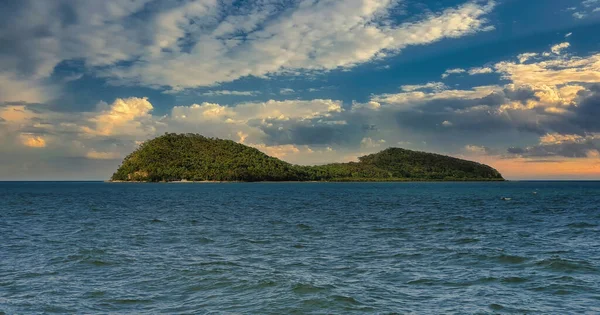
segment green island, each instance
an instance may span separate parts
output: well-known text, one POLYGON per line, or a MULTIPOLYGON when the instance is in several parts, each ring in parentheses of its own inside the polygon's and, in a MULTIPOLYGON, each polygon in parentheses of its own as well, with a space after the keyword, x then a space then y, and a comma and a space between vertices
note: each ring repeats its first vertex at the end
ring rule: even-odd
POLYGON ((502 175, 492 167, 479 163, 437 154, 414 151, 398 148, 389 148, 377 153, 360 157, 358 162, 339 163, 311 166, 294 165, 267 155, 257 149, 233 141, 206 137, 196 134, 180 134, 168 133, 144 143, 135 151, 127 156, 109 181, 118 182, 169 182, 188 181, 192 182, 215 181, 221 182, 236 181, 248 182, 267 181, 427 181, 504 181, 502 175))

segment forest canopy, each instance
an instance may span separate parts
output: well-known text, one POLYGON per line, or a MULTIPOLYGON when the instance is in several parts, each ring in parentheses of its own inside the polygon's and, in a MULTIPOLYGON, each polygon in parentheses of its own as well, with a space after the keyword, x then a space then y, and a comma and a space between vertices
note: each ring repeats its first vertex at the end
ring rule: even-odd
POLYGON ((360 157, 358 162, 338 163, 315 166, 304 166, 294 165, 267 155, 257 149, 233 141, 206 137, 196 134, 180 134, 168 133, 144 143, 136 150, 127 156, 112 177, 111 181, 133 181, 156 182, 185 181, 360 181, 500 181, 504 180, 501 174, 493 168, 483 164, 442 155, 408 150, 399 148, 389 148, 377 153, 360 157))

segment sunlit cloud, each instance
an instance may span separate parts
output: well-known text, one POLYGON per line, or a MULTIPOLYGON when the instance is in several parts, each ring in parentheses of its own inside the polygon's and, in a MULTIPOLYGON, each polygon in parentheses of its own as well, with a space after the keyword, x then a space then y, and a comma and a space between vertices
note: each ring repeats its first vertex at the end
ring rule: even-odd
POLYGON ((20 138, 23 145, 28 147, 37 148, 42 148, 46 147, 46 140, 40 136, 38 136, 30 134, 21 134, 20 138))

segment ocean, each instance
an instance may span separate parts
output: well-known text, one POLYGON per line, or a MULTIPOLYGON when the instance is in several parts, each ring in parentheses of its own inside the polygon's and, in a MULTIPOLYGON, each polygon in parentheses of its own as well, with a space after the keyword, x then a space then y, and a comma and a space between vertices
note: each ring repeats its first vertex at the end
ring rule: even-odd
POLYGON ((391 314, 600 314, 600 182, 402 183, 241 183, 157 184, 85 182, 0 182, 0 314, 391 314))

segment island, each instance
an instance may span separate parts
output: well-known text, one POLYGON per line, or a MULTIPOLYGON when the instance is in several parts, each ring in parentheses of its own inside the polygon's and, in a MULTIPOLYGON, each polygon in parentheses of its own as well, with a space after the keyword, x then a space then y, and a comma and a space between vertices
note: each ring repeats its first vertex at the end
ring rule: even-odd
POLYGON ((360 157, 357 162, 339 163, 310 166, 295 165, 267 155, 255 148, 229 140, 205 137, 197 134, 183 134, 168 133, 145 142, 136 150, 127 156, 109 181, 116 182, 204 182, 208 181, 225 182, 298 181, 321 181, 338 182, 359 181, 363 182, 396 181, 504 181, 502 175, 492 167, 475 162, 442 155, 397 148, 389 148, 377 153, 360 157))

